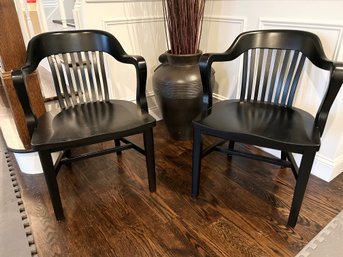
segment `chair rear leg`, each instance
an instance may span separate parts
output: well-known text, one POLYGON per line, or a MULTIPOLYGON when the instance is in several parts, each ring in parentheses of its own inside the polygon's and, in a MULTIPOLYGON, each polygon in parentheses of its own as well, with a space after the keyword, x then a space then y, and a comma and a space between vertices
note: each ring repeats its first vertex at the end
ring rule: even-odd
MULTIPOLYGON (((69 150, 65 150, 65 155, 67 158, 71 158, 71 149, 67 149, 69 150)), ((67 162, 69 163, 66 163, 66 166, 71 167, 71 162, 67 162)))
POLYGON ((54 168, 53 162, 52 160, 51 153, 47 151, 39 151, 39 155, 44 174, 47 185, 51 200, 55 215, 57 220, 63 220, 64 218, 63 209, 61 201, 57 182, 56 178, 56 174, 54 168))
POLYGON ((146 130, 143 135, 144 139, 144 143, 146 159, 146 163, 148 176, 149 189, 151 193, 156 191, 156 182, 155 163, 154 145, 153 138, 153 132, 152 128, 147 130, 146 130))
POLYGON ((297 180, 295 187, 290 213, 287 225, 291 227, 293 227, 296 225, 298 217, 301 207, 304 196, 311 171, 315 155, 315 152, 309 151, 311 152, 305 152, 303 155, 299 169, 299 172, 297 180))
MULTIPOLYGON (((120 146, 120 139, 115 139, 114 142, 115 140, 115 145, 116 147, 120 146)), ((122 151, 119 151, 118 150, 117 155, 121 155, 122 151)))
POLYGON ((201 162, 202 142, 202 137, 201 133, 199 129, 194 129, 193 132, 193 145, 192 166, 192 194, 191 192, 192 197, 197 197, 199 194, 200 178, 201 166, 201 162))
POLYGON ((281 151, 281 160, 284 160, 284 162, 287 158, 286 152, 285 151, 281 151))
MULTIPOLYGON (((228 146, 228 150, 233 150, 235 145, 235 141, 230 140, 228 146)), ((232 157, 232 155, 231 154, 227 154, 227 157, 232 157)))
MULTIPOLYGON (((287 156, 285 151, 281 151, 281 160, 286 161, 287 160, 287 156)), ((285 168, 285 166, 283 165, 280 167, 285 168)))

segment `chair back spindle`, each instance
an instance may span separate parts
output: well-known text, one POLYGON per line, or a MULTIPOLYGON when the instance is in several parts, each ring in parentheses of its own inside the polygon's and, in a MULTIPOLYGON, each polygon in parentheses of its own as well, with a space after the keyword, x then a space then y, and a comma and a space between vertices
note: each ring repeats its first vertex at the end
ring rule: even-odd
POLYGON ((243 64, 242 81, 240 97, 241 102, 246 100, 266 102, 290 107, 292 106, 298 83, 304 66, 305 58, 299 51, 261 48, 255 48, 247 51, 243 53, 243 64))
POLYGON ((48 57, 50 68, 53 76, 57 97, 61 108, 66 108, 87 102, 108 101, 109 97, 107 81, 105 71, 103 52, 96 52, 90 51, 88 52, 77 52, 52 55, 48 57))

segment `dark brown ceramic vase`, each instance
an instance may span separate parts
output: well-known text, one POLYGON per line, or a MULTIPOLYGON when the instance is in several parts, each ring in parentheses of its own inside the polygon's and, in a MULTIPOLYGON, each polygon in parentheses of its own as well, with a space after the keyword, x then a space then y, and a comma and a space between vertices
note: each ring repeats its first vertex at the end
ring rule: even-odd
POLYGON ((153 86, 159 107, 170 136, 174 139, 179 140, 186 140, 192 138, 192 120, 201 112, 202 92, 202 83, 198 63, 201 53, 186 55, 176 55, 166 52, 159 57, 161 64, 155 71, 153 78, 153 86))

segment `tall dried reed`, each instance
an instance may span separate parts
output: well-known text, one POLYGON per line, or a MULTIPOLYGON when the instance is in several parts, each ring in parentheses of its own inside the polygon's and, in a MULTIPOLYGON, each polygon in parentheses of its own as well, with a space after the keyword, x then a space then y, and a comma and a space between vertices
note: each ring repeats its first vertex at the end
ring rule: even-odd
POLYGON ((169 51, 173 54, 195 54, 198 50, 201 36, 202 26, 204 14, 205 0, 162 0, 163 6, 163 11, 165 22, 167 37, 169 51))

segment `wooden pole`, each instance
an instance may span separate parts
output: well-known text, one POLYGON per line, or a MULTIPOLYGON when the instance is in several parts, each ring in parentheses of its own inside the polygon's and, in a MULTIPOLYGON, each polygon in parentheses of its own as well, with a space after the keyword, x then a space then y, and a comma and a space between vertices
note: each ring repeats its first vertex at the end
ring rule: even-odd
MULTIPOLYGON (((0 26, 0 75, 13 117, 19 136, 25 148, 30 148, 30 138, 25 120, 23 111, 15 92, 11 78, 11 71, 20 68, 25 62, 26 54, 26 50, 15 6, 13 0, 0 0, 0 15, 1 19, 0 26)), ((44 103, 39 84, 38 76, 35 74, 28 79, 29 95, 32 107, 34 112, 37 117, 40 117, 45 111, 44 103)))

